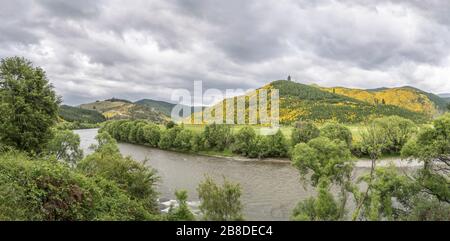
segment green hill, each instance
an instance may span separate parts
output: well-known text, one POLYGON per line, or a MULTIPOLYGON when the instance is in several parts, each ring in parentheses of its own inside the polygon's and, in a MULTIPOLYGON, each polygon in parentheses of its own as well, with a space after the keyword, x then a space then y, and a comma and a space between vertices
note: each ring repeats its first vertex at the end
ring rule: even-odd
MULTIPOLYGON (((168 116, 171 116, 171 113, 174 106, 176 106, 176 104, 171 103, 163 101, 159 101, 150 99, 141 99, 143 100, 136 101, 135 104, 143 105, 148 107, 152 109, 163 113, 168 116)), ((195 112, 194 111, 194 107, 189 107, 187 108, 191 108, 191 113, 195 112)), ((183 108, 188 106, 184 105, 183 104, 183 108)))
POLYGON ((106 119, 102 114, 97 111, 79 108, 80 107, 74 107, 66 105, 61 105, 59 109, 59 115, 63 120, 71 122, 91 123, 93 124, 102 122, 106 120, 106 119))
POLYGON ((410 119, 416 122, 426 122, 429 118, 428 114, 412 111, 398 106, 379 103, 370 103, 326 90, 322 88, 318 87, 285 80, 277 80, 259 89, 278 89, 280 97, 280 122, 283 124, 289 124, 299 120, 310 120, 319 123, 330 121, 335 121, 343 123, 360 123, 372 118, 384 116, 397 115, 410 119))
POLYGON ((170 118, 167 115, 161 112, 144 105, 139 105, 126 100, 117 99, 113 98, 114 99, 110 99, 102 101, 98 101, 91 103, 83 104, 78 107, 88 110, 97 111, 101 113, 106 119, 143 119, 152 121, 158 123, 164 122, 170 118))

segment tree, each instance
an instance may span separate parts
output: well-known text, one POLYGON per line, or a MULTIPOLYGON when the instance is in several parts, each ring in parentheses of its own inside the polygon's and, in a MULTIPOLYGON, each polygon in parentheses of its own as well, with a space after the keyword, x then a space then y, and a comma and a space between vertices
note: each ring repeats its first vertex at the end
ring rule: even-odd
POLYGON ((333 196, 329 191, 330 185, 326 178, 322 178, 319 182, 318 189, 318 194, 317 198, 309 198, 301 202, 299 202, 293 212, 293 220, 298 221, 327 221, 338 220, 340 217, 338 205, 333 196))
POLYGON ((80 137, 76 134, 69 130, 59 130, 55 131, 54 138, 49 141, 47 149, 49 153, 55 155, 58 160, 62 160, 72 166, 76 166, 74 165, 83 158, 83 151, 79 148, 80 142, 80 137))
POLYGON ((206 177, 204 181, 200 183, 197 189, 200 201, 201 201, 200 207, 200 211, 202 212, 204 220, 213 221, 234 221, 243 220, 242 209, 242 205, 240 200, 241 192, 240 184, 236 184, 229 182, 225 177, 222 186, 217 185, 212 178, 206 177))
POLYGON ((447 110, 450 111, 450 103, 448 103, 447 106, 447 110))
POLYGON ((385 134, 387 139, 386 147, 387 151, 395 153, 399 153, 408 140, 412 139, 412 136, 416 134, 417 130, 417 126, 410 120, 397 116, 391 116, 373 120, 375 124, 380 126, 385 134))
POLYGON ((191 150, 192 144, 192 140, 194 136, 192 131, 186 129, 182 129, 177 135, 174 141, 174 147, 178 149, 178 150, 187 151, 191 150))
POLYGON ((161 135, 161 131, 159 127, 155 124, 151 123, 146 125, 141 129, 143 130, 144 142, 146 144, 148 144, 153 147, 158 147, 158 144, 160 140, 161 135))
POLYGON ((187 203, 188 196, 187 191, 183 190, 180 190, 175 192, 176 197, 178 204, 178 206, 176 207, 172 205, 170 206, 168 214, 168 220, 171 221, 195 221, 195 217, 193 213, 190 210, 187 203))
POLYGON ((281 130, 279 130, 273 135, 269 135, 264 137, 266 140, 266 151, 265 156, 268 157, 286 157, 288 153, 288 144, 281 130))
POLYGON ((207 125, 204 130, 202 134, 202 139, 205 141, 204 146, 211 149, 219 151, 223 151, 230 143, 231 139, 231 130, 229 126, 224 124, 218 124, 212 123, 214 124, 207 125))
POLYGON ((242 128, 234 135, 234 141, 232 147, 233 152, 240 154, 244 156, 249 156, 252 151, 255 147, 256 132, 253 128, 249 126, 246 126, 242 128))
POLYGON ((332 140, 339 140, 343 141, 348 145, 346 146, 350 147, 353 139, 351 131, 348 128, 341 124, 335 123, 330 123, 323 127, 320 131, 322 136, 326 137, 332 140))
POLYGON ((2 58, 0 65, 0 98, 1 102, 0 107, 0 142, 6 145, 29 152, 40 153, 52 137, 51 127, 56 123, 58 116, 58 107, 60 100, 56 95, 43 70, 38 67, 34 67, 30 61, 20 57, 2 58))
POLYGON ((343 218, 345 214, 345 208, 347 200, 347 194, 351 185, 351 175, 354 167, 354 163, 351 159, 351 154, 346 143, 339 140, 331 140, 325 137, 319 137, 308 142, 297 144, 292 151, 291 158, 293 164, 300 172, 301 179, 306 180, 306 177, 309 177, 313 187, 317 187, 319 185, 321 180, 340 186, 340 205, 338 209, 339 218, 343 218))
POLYGON ((386 129, 378 125, 374 122, 371 122, 366 128, 366 129, 361 132, 361 136, 362 140, 361 144, 363 151, 368 154, 371 160, 371 164, 370 173, 367 179, 367 187, 365 193, 360 193, 355 186, 353 191, 355 198, 357 202, 357 206, 353 214, 353 220, 359 219, 361 209, 366 201, 367 198, 371 195, 372 187, 373 182, 376 168, 376 162, 381 158, 383 151, 386 147, 388 143, 386 129))
POLYGON ((291 138, 292 146, 294 146, 299 143, 306 143, 311 140, 320 136, 320 131, 312 122, 308 122, 300 121, 296 123, 294 128, 291 134, 291 138))
POLYGON ((183 131, 181 130, 183 129, 178 126, 176 126, 170 129, 167 129, 163 132, 162 132, 160 140, 158 146, 162 149, 170 149, 175 147, 174 142, 175 144, 175 140, 179 132, 183 131))
POLYGON ((449 186, 450 180, 450 114, 447 114, 433 121, 433 127, 423 129, 416 138, 409 141, 402 150, 402 156, 407 159, 414 159, 423 162, 423 168, 418 172, 417 181, 425 193, 432 196, 442 202, 450 203, 450 190, 449 186))

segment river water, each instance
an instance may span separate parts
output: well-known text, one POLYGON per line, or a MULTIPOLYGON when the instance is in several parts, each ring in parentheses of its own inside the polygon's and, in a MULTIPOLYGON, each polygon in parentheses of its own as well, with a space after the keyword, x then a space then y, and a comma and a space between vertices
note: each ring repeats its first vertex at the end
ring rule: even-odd
MULTIPOLYGON (((240 183, 242 190, 242 195, 241 199, 244 206, 244 213, 246 220, 289 220, 292 210, 298 202, 315 194, 312 189, 300 182, 298 171, 289 163, 234 160, 230 158, 223 158, 202 156, 166 151, 139 145, 119 143, 119 149, 123 155, 127 155, 138 161, 147 160, 147 164, 156 169, 161 180, 158 186, 158 190, 162 199, 173 200, 175 190, 180 189, 188 190, 189 200, 195 203, 198 199, 196 189, 199 183, 203 180, 205 175, 208 175, 219 181, 224 177, 231 181, 240 183)), ((75 130, 81 139, 81 147, 84 151, 85 155, 90 153, 89 146, 96 143, 95 139, 98 129, 75 130)), ((368 171, 365 164, 356 168, 355 176, 368 171)))

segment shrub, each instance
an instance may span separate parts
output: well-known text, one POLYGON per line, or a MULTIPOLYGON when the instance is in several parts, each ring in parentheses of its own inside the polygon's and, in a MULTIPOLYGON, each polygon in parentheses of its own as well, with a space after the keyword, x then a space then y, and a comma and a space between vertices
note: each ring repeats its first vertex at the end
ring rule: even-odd
POLYGON ((240 199, 241 193, 241 189, 239 184, 234 184, 230 182, 225 179, 222 186, 217 185, 211 177, 207 177, 204 181, 200 183, 197 189, 199 197, 201 202, 200 209, 203 215, 203 220, 214 221, 235 221, 243 219, 242 214, 242 205, 240 199))
POLYGON ((240 154, 244 156, 249 156, 252 151, 253 153, 255 146, 256 134, 255 130, 251 127, 250 126, 246 126, 242 128, 234 135, 234 141, 232 147, 232 151, 238 154, 240 154))
POLYGON ((348 128, 341 124, 336 123, 332 123, 324 126, 321 130, 321 136, 327 137, 331 140, 339 140, 344 141, 347 145, 349 147, 351 146, 353 137, 351 132, 348 128))
POLYGON ((311 140, 320 136, 320 131, 312 122, 308 122, 300 121, 295 124, 294 130, 293 128, 291 135, 291 140, 292 146, 294 146, 299 143, 306 143, 311 140))
POLYGON ((223 151, 226 147, 227 148, 231 141, 231 130, 229 126, 224 124, 220 125, 213 123, 213 124, 205 126, 205 128, 202 135, 202 139, 204 140, 204 144, 205 148, 219 151, 223 151))
POLYGON ((192 144, 192 140, 194 136, 191 130, 183 129, 177 135, 174 142, 174 147, 179 150, 186 151, 187 151, 191 150, 192 144))
POLYGON ((45 220, 50 221, 63 220, 67 221, 74 220, 150 220, 157 217, 146 210, 141 203, 130 199, 126 192, 118 187, 116 183, 99 176, 88 177, 54 160, 38 159, 34 160, 21 153, 12 152, 0 155, 0 220, 45 220))
POLYGON ((393 153, 399 153, 408 140, 410 140, 417 132, 417 127, 411 120, 405 119, 401 117, 395 116, 391 116, 389 117, 380 118, 374 120, 375 124, 379 125, 383 129, 388 141, 386 147, 385 151, 393 153))
POLYGON ((157 212, 157 194, 155 186, 159 178, 157 176, 155 170, 147 167, 143 164, 135 161, 128 157, 123 157, 119 151, 115 140, 106 133, 102 133, 97 136, 99 144, 93 153, 88 156, 78 164, 77 169, 86 175, 92 177, 99 176, 115 182, 120 188, 128 193, 132 199, 142 204, 148 212, 153 213, 157 212))

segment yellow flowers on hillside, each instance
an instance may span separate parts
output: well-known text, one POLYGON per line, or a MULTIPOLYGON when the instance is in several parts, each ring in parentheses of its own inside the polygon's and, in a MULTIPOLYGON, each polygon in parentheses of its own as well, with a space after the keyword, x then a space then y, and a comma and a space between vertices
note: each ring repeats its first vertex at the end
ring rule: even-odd
POLYGON ((400 107, 416 112, 424 113, 431 116, 436 114, 438 111, 434 103, 424 94, 412 89, 404 88, 395 88, 377 91, 370 91, 358 89, 351 89, 339 87, 334 88, 321 88, 324 90, 337 94, 342 95, 359 100, 372 104, 379 104, 392 105, 400 107))

